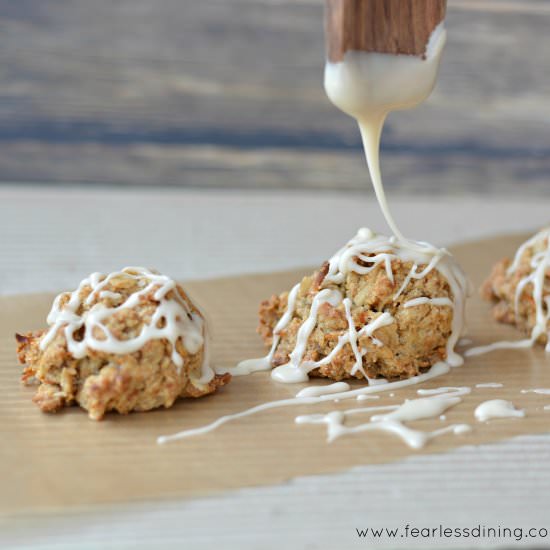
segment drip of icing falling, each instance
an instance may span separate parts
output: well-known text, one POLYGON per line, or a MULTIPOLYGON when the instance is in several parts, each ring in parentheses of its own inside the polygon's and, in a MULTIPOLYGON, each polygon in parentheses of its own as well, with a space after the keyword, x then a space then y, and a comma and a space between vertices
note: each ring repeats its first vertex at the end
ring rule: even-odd
POLYGON ((157 442, 161 444, 197 435, 208 433, 229 422, 264 411, 277 408, 309 404, 315 404, 340 399, 340 400, 356 398, 362 395, 367 395, 401 388, 421 383, 442 375, 448 373, 450 368, 445 362, 435 363, 428 372, 411 378, 377 385, 370 385, 337 393, 332 393, 318 396, 302 397, 297 397, 263 403, 240 412, 223 416, 211 423, 204 426, 157 438, 157 442))
POLYGON ((525 410, 521 409, 516 409, 512 402, 500 399, 486 401, 478 405, 474 412, 475 417, 480 423, 491 419, 498 418, 525 417, 525 410))
POLYGON ((441 417, 442 413, 461 402, 461 398, 454 395, 439 396, 407 400, 399 406, 357 408, 344 411, 334 411, 324 414, 303 415, 296 418, 296 424, 325 424, 327 428, 327 439, 329 443, 342 436, 369 431, 382 431, 392 433, 400 437, 406 444, 415 449, 421 448, 430 440, 438 436, 451 432, 457 434, 470 431, 470 426, 463 424, 455 424, 436 430, 426 432, 409 428, 404 422, 441 417), (372 416, 368 422, 351 427, 345 426, 347 416, 389 409, 394 409, 390 412, 385 414, 372 416))
MULTIPOLYGON (((380 207, 396 238, 377 238, 369 229, 364 229, 331 259, 327 281, 341 282, 350 270, 364 275, 383 262, 389 279, 393 281, 391 260, 398 257, 415 263, 395 298, 399 296, 412 278, 421 279, 436 266, 449 281, 453 292, 454 302, 444 298, 425 298, 434 304, 453 307, 453 330, 447 346, 447 360, 453 367, 462 364, 462 358, 453 350, 463 327, 464 295, 468 292, 464 276, 450 260, 447 251, 437 249, 426 243, 407 240, 399 230, 388 208, 380 173, 379 158, 380 138, 384 121, 390 111, 414 107, 427 98, 434 86, 440 59, 446 38, 444 24, 440 23, 433 31, 426 48, 425 57, 349 51, 341 63, 326 63, 324 82, 326 93, 335 105, 358 121, 372 182, 380 207), (366 261, 370 266, 359 265, 353 257, 366 261), (428 264, 422 273, 417 272, 418 264, 428 264)), ((301 361, 307 338, 314 327, 317 302, 315 299, 309 317, 300 330, 295 348, 288 364, 273 370, 272 377, 281 382, 301 382, 306 380, 309 371, 326 363, 318 362, 305 364, 301 361)), ((279 340, 278 333, 284 327, 284 322, 275 329, 272 347, 268 356, 240 363, 233 372, 237 374, 268 369, 279 340)), ((348 321, 348 335, 340 338, 336 346, 335 352, 348 342, 351 346, 356 359, 353 370, 363 372, 361 351, 357 347, 357 333, 350 319, 349 307, 344 300, 348 321)), ((428 302, 422 299, 411 302, 408 307, 428 302)), ((291 312, 290 299, 286 313, 291 312)), ((388 318, 384 322, 391 323, 394 319, 388 318)), ((375 343, 381 343, 370 334, 375 343)))
MULTIPOLYGON (((518 249, 512 263, 506 272, 508 276, 516 273, 522 258, 527 249, 532 247, 543 246, 543 250, 534 254, 530 262, 531 271, 518 282, 515 294, 515 312, 518 317, 520 300, 526 288, 530 285, 530 295, 535 305, 535 322, 529 338, 512 342, 508 341, 501 341, 468 349, 465 353, 466 356, 475 356, 501 349, 520 349, 532 347, 541 335, 548 334, 548 324, 550 317, 550 308, 548 302, 548 297, 544 297, 544 289, 547 270, 550 268, 550 228, 541 231, 522 244, 518 249)), ((546 351, 550 353, 550 337, 546 345, 546 351)))
MULTIPOLYGON (((186 301, 180 294, 174 281, 168 277, 141 267, 127 267, 122 270, 106 275, 95 273, 81 281, 77 289, 70 294, 68 302, 60 306, 62 298, 68 294, 62 293, 56 297, 47 319, 50 328, 40 342, 40 347, 43 351, 61 329, 64 333, 68 351, 77 359, 84 357, 90 349, 115 354, 127 354, 140 350, 149 340, 166 339, 172 344, 172 360, 180 372, 184 362, 183 358, 176 349, 176 343, 180 338, 188 352, 192 354, 197 353, 206 341, 206 328, 200 315, 190 309, 186 301), (138 336, 124 340, 120 340, 112 334, 105 323, 107 319, 123 310, 132 308, 139 304, 142 296, 152 293, 158 304, 149 324, 144 324, 138 336), (81 314, 76 313, 82 305, 91 305, 96 298, 120 299, 121 294, 104 289, 115 278, 125 278, 142 282, 142 288, 128 297, 123 303, 114 307, 107 307, 101 304, 97 304, 81 314), (92 290, 83 303, 80 294, 87 285, 92 290), (84 327, 82 339, 75 339, 75 333, 84 327), (166 298, 170 292, 172 297, 166 298)), ((205 384, 215 375, 207 362, 206 344, 200 382, 205 384)))
POLYGON ((391 111, 411 108, 425 100, 430 94, 434 86, 441 56, 446 38, 444 24, 440 23, 433 31, 426 48, 425 57, 356 51, 347 51, 342 62, 335 63, 327 62, 325 66, 324 83, 326 93, 334 105, 358 121, 370 175, 377 199, 387 222, 396 237, 402 241, 406 241, 396 224, 390 212, 384 192, 379 163, 380 138, 386 117, 391 111))
POLYGON ((475 388, 502 388, 503 386, 503 384, 501 383, 497 383, 491 382, 489 383, 482 383, 476 384, 475 388))

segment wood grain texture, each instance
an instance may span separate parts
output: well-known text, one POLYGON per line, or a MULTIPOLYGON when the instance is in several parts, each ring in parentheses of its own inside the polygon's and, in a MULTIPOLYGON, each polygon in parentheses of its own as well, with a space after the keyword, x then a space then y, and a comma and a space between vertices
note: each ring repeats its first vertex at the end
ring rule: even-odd
MULTIPOLYGON (((353 121, 333 107, 321 87, 324 58, 322 1, 312 0, 274 2, 257 0, 128 0, 18 1, 0 0, 0 180, 210 188, 344 190, 369 190, 359 134, 353 121)), ((429 100, 420 108, 390 116, 382 141, 382 169, 390 194, 498 194, 542 196, 550 195, 550 147, 548 136, 550 73, 550 12, 545 2, 452 0, 446 16, 448 38, 437 86, 429 100)))
POLYGON ((434 28, 445 18, 446 0, 326 0, 325 9, 325 37, 327 49, 327 58, 333 62, 342 61, 346 52, 350 50, 423 56, 430 36, 434 28))

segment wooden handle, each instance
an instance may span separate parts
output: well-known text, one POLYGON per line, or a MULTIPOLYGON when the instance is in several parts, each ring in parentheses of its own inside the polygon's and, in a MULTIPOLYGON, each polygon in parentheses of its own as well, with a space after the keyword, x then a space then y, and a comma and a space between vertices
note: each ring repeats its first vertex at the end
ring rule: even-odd
POLYGON ((326 0, 325 27, 327 58, 332 62, 342 61, 346 51, 351 50, 424 56, 429 38, 433 30, 445 17, 446 0, 326 0))

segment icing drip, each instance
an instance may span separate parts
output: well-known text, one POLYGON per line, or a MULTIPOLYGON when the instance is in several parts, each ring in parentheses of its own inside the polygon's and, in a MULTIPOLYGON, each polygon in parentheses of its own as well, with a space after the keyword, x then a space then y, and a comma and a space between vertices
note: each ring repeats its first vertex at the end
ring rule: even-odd
POLYGON ((492 383, 482 383, 476 384, 475 388, 502 388, 504 384, 500 383, 494 383, 490 382, 492 383))
POLYGON ((344 382, 337 382, 332 384, 320 386, 310 386, 303 389, 299 391, 296 395, 297 398, 304 397, 314 397, 324 395, 330 395, 336 393, 340 393, 348 391, 351 389, 350 385, 344 382))
MULTIPOLYGON (((293 358, 291 353, 291 360, 286 364, 275 368, 272 372, 272 379, 285 383, 304 382, 308 380, 308 374, 311 370, 330 363, 338 354, 345 344, 350 343, 350 330, 339 337, 337 344, 327 356, 318 361, 296 361, 296 356, 301 359, 301 355, 297 355, 293 358)), ((365 335, 372 338, 372 333, 379 328, 393 323, 394 319, 389 313, 385 312, 382 315, 363 327, 360 331, 353 330, 355 347, 357 346, 357 338, 365 335)), ((303 353, 307 340, 299 330, 298 337, 297 348, 303 353)), ((366 373, 362 370, 362 355, 359 354, 361 362, 356 362, 353 373, 359 368, 366 377, 366 373)))
POLYGON ((422 389, 417 390, 417 394, 422 395, 428 395, 428 396, 444 394, 456 396, 460 396, 470 394, 472 390, 468 387, 438 387, 440 388, 422 389))
MULTIPOLYGON (((414 263, 404 283, 394 296, 394 301, 401 294, 411 280, 423 278, 434 269, 438 270, 449 283, 454 298, 440 297, 433 298, 423 297, 407 301, 403 307, 412 307, 424 304, 453 308, 452 332, 447 342, 447 362, 452 366, 460 366, 463 362, 462 357, 453 350, 464 329, 464 316, 465 300, 470 290, 468 281, 462 271, 447 250, 434 247, 425 242, 400 241, 395 238, 378 235, 366 228, 361 228, 354 238, 332 256, 324 282, 342 284, 350 271, 365 275, 382 264, 389 280, 394 281, 392 261, 397 260, 414 263), (422 271, 418 271, 418 265, 426 265, 422 271)), ((310 371, 331 362, 345 345, 350 344, 356 359, 351 374, 360 371, 371 385, 374 381, 368 378, 363 368, 363 357, 366 351, 359 348, 358 342, 360 337, 367 336, 377 345, 383 345, 374 335, 375 331, 396 321, 389 312, 385 312, 357 331, 351 315, 351 300, 343 297, 339 291, 326 288, 319 291, 313 299, 308 317, 298 330, 296 344, 290 355, 288 363, 277 367, 272 372, 272 377, 279 382, 306 382, 310 371), (343 304, 348 324, 347 331, 341 335, 331 353, 318 361, 308 361, 303 358, 308 340, 316 326, 319 307, 326 302, 334 307, 343 304)), ((273 342, 270 351, 265 357, 241 362, 230 372, 237 375, 271 368, 273 357, 280 339, 280 334, 290 322, 295 311, 299 284, 290 291, 286 310, 274 329, 273 342)))
POLYGON ((280 333, 288 324, 291 320, 295 309, 295 305, 300 286, 299 282, 290 291, 287 302, 287 308, 281 318, 276 325, 273 332, 273 340, 271 348, 269 352, 265 357, 250 359, 242 361, 230 371, 233 376, 247 375, 257 371, 261 371, 270 370, 272 366, 272 359, 280 340, 280 333))
MULTIPOLYGON (((515 274, 527 249, 532 247, 545 246, 543 250, 534 254, 530 261, 531 272, 520 280, 516 288, 515 297, 515 309, 516 317, 519 317, 519 304, 526 289, 529 285, 531 290, 527 291, 535 306, 535 322, 529 338, 516 341, 501 341, 486 345, 470 348, 465 352, 465 356, 474 356, 501 349, 519 349, 532 347, 541 335, 548 334, 548 322, 550 318, 550 296, 544 296, 544 287, 547 269, 550 269, 550 229, 544 229, 525 242, 518 248, 513 261, 507 271, 508 276, 515 274)), ((550 353, 550 338, 548 338, 545 350, 550 353)))
POLYGON ((382 431, 392 433, 399 436, 406 444, 415 449, 421 448, 430 440, 438 436, 451 432, 457 434, 470 431, 470 426, 463 424, 453 424, 437 430, 427 432, 412 429, 404 424, 405 422, 438 417, 445 411, 461 402, 461 398, 453 394, 408 400, 398 406, 392 406, 357 408, 344 411, 332 411, 326 414, 301 415, 296 418, 296 424, 325 424, 327 428, 327 439, 329 443, 342 436, 369 431, 382 431), (351 427, 344 425, 348 416, 391 409, 389 413, 371 416, 370 421, 351 427))
POLYGON ((420 297, 408 301, 403 304, 403 307, 407 308, 416 306, 420 305, 429 304, 437 306, 448 306, 453 307, 454 305, 450 299, 446 297, 436 298, 420 297))
POLYGON ((378 395, 372 395, 374 396, 366 395, 360 395, 356 397, 357 402, 358 401, 362 401, 375 399, 379 399, 380 396, 378 395))
POLYGON ((476 419, 481 422, 496 418, 525 417, 525 410, 522 409, 518 410, 511 402, 500 399, 496 399, 483 402, 475 409, 474 414, 476 419))
POLYGON ((403 422, 404 421, 411 421, 432 418, 441 414, 451 407, 461 402, 461 398, 453 395, 433 396, 429 397, 407 400, 392 412, 387 414, 373 416, 370 420, 374 422, 391 420, 403 422))
POLYGON ((403 380, 381 384, 363 386, 357 389, 352 389, 338 393, 332 393, 315 396, 297 397, 263 403, 240 412, 223 416, 210 424, 197 428, 183 431, 167 436, 161 436, 156 440, 160 444, 210 432, 227 423, 238 419, 271 409, 292 406, 321 403, 338 399, 342 400, 356 398, 418 384, 442 375, 448 373, 450 368, 446 363, 441 362, 436 364, 426 373, 403 380))
POLYGON ((526 393, 532 393, 544 395, 550 395, 550 388, 534 388, 536 389, 522 390, 521 389, 521 393, 525 394, 526 393))
POLYGON ((285 382, 304 382, 308 380, 307 372, 323 364, 329 363, 332 359, 349 340, 349 334, 343 335, 339 340, 337 344, 330 354, 322 360, 317 362, 307 361, 303 361, 303 357, 308 339, 315 327, 317 322, 317 313, 319 308, 322 304, 327 303, 335 307, 342 301, 342 296, 339 291, 328 289, 323 289, 314 297, 308 318, 303 322, 298 331, 297 336, 296 346, 290 354, 290 359, 288 363, 279 367, 273 371, 272 375, 274 379, 285 382))
POLYGON ((487 345, 470 348, 464 352, 465 357, 477 356, 486 353, 502 349, 523 349, 532 347, 535 341, 531 339, 525 339, 512 342, 513 341, 501 341, 492 343, 487 345))
MULTIPOLYGON (((197 353, 206 341, 206 327, 201 316, 192 310, 180 294, 174 281, 168 277, 141 267, 127 267, 122 270, 108 275, 93 273, 82 281, 76 290, 70 293, 68 302, 60 307, 62 298, 68 294, 62 293, 56 297, 47 319, 50 328, 40 342, 40 347, 43 351, 62 329, 66 339, 68 351, 77 359, 84 357, 91 350, 115 354, 128 354, 138 351, 149 341, 159 339, 167 339, 172 346, 171 359, 180 371, 184 363, 183 358, 176 349, 176 343, 180 338, 189 354, 197 353), (143 325, 140 333, 135 337, 122 340, 118 338, 109 330, 106 321, 119 312, 139 305, 141 298, 151 293, 158 304, 149 323, 143 325), (121 294, 105 289, 114 278, 123 278, 139 281, 142 289, 130 295, 121 305, 109 307, 99 303, 92 305, 97 298, 121 299, 121 294), (80 296, 84 288, 89 286, 92 290, 83 302, 80 296), (79 315, 78 311, 82 305, 93 306, 79 315), (74 337, 84 327, 81 338, 74 337), (166 298, 170 292, 172 297, 166 298)), ((207 382, 213 377, 214 373, 207 363, 206 344, 200 382, 207 382)))

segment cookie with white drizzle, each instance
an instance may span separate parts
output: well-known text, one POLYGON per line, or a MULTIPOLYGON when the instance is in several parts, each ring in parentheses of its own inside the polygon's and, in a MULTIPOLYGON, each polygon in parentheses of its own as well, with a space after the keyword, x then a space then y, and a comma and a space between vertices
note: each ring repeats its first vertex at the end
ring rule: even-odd
POLYGON ((425 243, 382 236, 364 228, 313 275, 305 278, 288 293, 273 297, 261 304, 259 332, 271 350, 263 360, 249 360, 236 367, 235 374, 275 367, 272 376, 279 381, 288 382, 306 381, 309 376, 319 376, 339 380, 351 378, 367 379, 372 382, 378 379, 400 379, 418 375, 440 361, 446 361, 453 366, 461 364, 463 359, 453 350, 464 328, 464 308, 469 285, 461 269, 449 252, 425 243))
POLYGON ((550 228, 545 228, 523 243, 517 250, 513 260, 506 258, 500 260, 493 268, 491 273, 482 286, 481 293, 483 298, 493 303, 492 313, 495 319, 500 322, 514 325, 523 332, 529 335, 529 339, 515 342, 500 342, 480 348, 479 351, 513 347, 526 347, 535 343, 546 344, 547 351, 550 351, 548 334, 550 317, 550 228))
POLYGON ((39 385, 33 400, 44 412, 51 412, 75 403, 87 410, 91 418, 100 420, 107 411, 114 410, 123 413, 171 406, 178 397, 198 397, 211 393, 230 380, 230 375, 216 374, 208 364, 207 332, 204 318, 181 287, 168 277, 144 268, 129 267, 107 275, 94 273, 82 281, 76 290, 58 295, 48 316, 49 329, 16 335, 19 361, 26 365, 22 377, 23 382, 39 381, 39 385))

